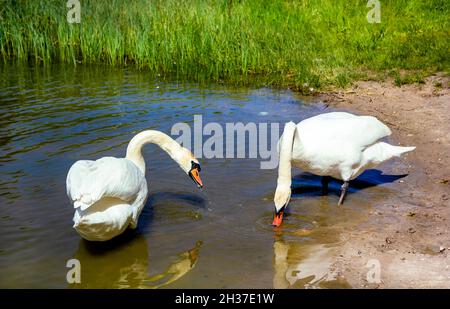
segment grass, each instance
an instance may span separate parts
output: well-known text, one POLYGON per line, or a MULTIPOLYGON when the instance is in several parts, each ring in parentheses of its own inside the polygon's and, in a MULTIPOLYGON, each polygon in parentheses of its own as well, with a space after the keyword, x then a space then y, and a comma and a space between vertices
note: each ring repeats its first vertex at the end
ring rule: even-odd
POLYGON ((158 1, 154 0, 110 1, 81 0, 81 24, 69 24, 66 20, 66 1, 3 0, 0 9, 0 57, 4 60, 28 61, 49 64, 55 62, 72 63, 105 63, 116 66, 135 65, 158 74, 174 74, 179 77, 195 80, 203 79, 233 83, 247 83, 256 79, 267 85, 287 86, 300 90, 306 87, 345 86, 353 80, 363 78, 371 71, 386 77, 392 72, 413 72, 411 76, 395 75, 395 84, 415 82, 436 71, 448 71, 450 48, 450 2, 446 0, 399 0, 395 1, 381 0, 381 24, 369 24, 366 18, 368 1, 325 0, 309 1, 234 1, 230 0, 202 1, 158 1))
POLYGON ((424 84, 425 82, 424 77, 425 79, 424 73, 422 72, 409 72, 406 74, 402 74, 396 70, 392 70, 394 71, 389 72, 389 76, 393 77, 394 79, 394 84, 397 86, 402 86, 402 85, 415 83, 420 84, 424 84))

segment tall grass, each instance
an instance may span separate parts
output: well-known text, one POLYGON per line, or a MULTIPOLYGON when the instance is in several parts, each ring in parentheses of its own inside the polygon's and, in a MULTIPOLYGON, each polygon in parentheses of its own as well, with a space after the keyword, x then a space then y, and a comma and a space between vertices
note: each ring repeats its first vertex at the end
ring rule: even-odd
POLYGON ((113 65, 136 65, 156 73, 168 73, 194 79, 205 78, 216 81, 245 82, 256 76, 265 83, 301 88, 305 83, 313 87, 328 85, 344 86, 350 81, 367 73, 406 70, 427 74, 439 70, 449 70, 450 2, 446 0, 423 1, 419 0, 381 0, 381 24, 371 24, 366 20, 367 1, 350 1, 346 0, 262 1, 205 0, 191 1, 158 0, 110 1, 81 0, 81 24, 69 24, 66 19, 66 1, 4 0, 0 8, 0 57, 5 61, 12 59, 49 63, 57 61, 71 63, 107 63, 113 65))

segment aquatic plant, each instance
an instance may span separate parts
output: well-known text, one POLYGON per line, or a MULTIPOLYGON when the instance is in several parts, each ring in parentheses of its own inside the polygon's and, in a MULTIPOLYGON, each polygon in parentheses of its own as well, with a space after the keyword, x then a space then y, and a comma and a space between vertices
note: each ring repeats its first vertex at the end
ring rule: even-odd
MULTIPOLYGON (((179 78, 247 83, 257 80, 266 85, 288 86, 303 90, 330 85, 344 86, 356 78, 384 78, 393 70, 400 70, 423 76, 439 70, 449 70, 450 2, 445 0, 422 1, 416 0, 380 1, 380 23, 370 23, 366 17, 370 9, 365 1, 325 0, 311 1, 209 0, 191 1, 185 0, 81 1, 81 23, 68 23, 66 1, 3 0, 0 9, 0 58, 6 61, 11 59, 49 64, 53 62, 78 63, 104 63, 120 66, 133 64, 157 74, 174 74, 179 78)), ((405 83, 416 78, 401 78, 405 83)))

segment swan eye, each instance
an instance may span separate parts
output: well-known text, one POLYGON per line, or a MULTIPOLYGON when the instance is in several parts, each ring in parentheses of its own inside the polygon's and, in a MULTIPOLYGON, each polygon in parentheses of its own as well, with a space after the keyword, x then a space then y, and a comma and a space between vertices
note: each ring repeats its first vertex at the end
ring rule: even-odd
POLYGON ((191 161, 191 170, 196 169, 200 172, 201 170, 200 164, 193 161, 191 161))

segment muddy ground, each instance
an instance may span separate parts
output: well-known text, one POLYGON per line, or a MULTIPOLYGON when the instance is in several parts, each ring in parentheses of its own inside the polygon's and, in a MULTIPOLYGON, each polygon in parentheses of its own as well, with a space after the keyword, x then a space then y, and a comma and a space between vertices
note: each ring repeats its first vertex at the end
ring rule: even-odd
POLYGON ((411 192, 403 196, 386 200, 371 211, 364 223, 354 226, 342 234, 342 245, 331 270, 352 286, 358 288, 450 288, 450 99, 449 78, 443 73, 427 78, 424 84, 395 86, 392 80, 381 82, 369 81, 357 82, 347 90, 330 92, 319 95, 319 99, 331 107, 347 109, 358 114, 366 114, 375 116, 389 126, 393 132, 391 141, 398 145, 417 146, 416 150, 402 157, 403 166, 398 172, 407 172, 408 176, 397 181, 395 186, 403 186, 402 192, 411 192), (374 259, 380 263, 380 282, 367 281, 368 271, 376 266, 369 261, 374 259))

